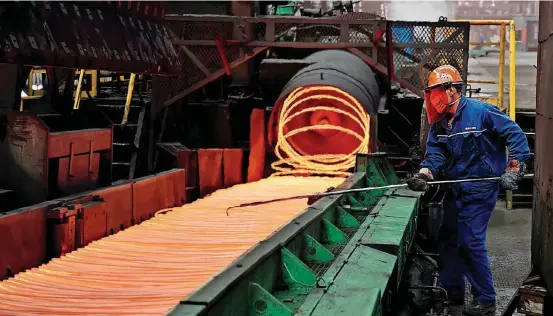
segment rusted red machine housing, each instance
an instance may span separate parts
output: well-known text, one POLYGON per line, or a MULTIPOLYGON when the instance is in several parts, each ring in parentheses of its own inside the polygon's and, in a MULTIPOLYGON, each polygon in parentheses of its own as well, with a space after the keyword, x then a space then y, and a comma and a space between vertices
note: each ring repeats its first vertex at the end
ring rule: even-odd
POLYGON ((244 150, 237 148, 229 148, 221 149, 217 148, 203 149, 189 149, 177 142, 173 143, 158 143, 159 150, 158 157, 162 165, 177 168, 183 168, 185 171, 185 183, 187 200, 205 196, 219 189, 229 187, 244 182, 244 150))
POLYGON ((183 169, 177 169, 107 187, 22 208, 0 215, 0 239, 2 243, 0 250, 0 280, 30 268, 36 267, 53 257, 57 257, 136 224, 153 217, 156 211, 182 205, 186 202, 185 187, 185 174, 183 169))
POLYGON ((69 118, 58 115, 41 115, 19 112, 7 112, 8 123, 6 139, 0 143, 0 161, 2 161, 2 172, 0 172, 0 186, 4 189, 9 189, 15 191, 15 206, 25 206, 111 184, 112 125, 107 118, 99 113, 86 115, 90 117, 88 128, 79 127, 78 118, 73 123, 69 118))

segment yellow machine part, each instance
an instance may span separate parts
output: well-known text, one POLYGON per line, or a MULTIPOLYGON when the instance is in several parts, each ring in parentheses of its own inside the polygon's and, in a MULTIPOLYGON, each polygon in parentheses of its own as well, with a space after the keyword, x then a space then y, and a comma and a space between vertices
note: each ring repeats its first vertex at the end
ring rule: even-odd
POLYGON ((0 315, 90 315, 159 315, 164 313, 230 264, 238 257, 303 212, 307 205, 306 200, 294 200, 252 207, 232 209, 226 216, 227 207, 244 203, 315 192, 339 185, 344 179, 325 177, 296 177, 285 176, 270 178, 217 191, 209 196, 166 213, 160 212, 153 218, 138 225, 105 238, 34 269, 19 274, 12 278, 0 283, 0 315))

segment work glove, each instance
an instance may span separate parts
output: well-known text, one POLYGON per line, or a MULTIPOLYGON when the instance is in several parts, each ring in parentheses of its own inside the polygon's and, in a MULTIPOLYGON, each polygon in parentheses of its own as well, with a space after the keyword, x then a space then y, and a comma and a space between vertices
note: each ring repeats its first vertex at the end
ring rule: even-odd
POLYGON ((429 182, 433 180, 431 172, 428 169, 424 168, 419 171, 419 172, 409 179, 406 182, 409 188, 410 189, 414 191, 427 191, 429 187, 427 182, 429 182))
POLYGON ((512 160, 508 162, 508 167, 502 175, 500 181, 502 187, 506 190, 518 190, 518 184, 523 176, 525 167, 524 164, 516 160, 512 160))

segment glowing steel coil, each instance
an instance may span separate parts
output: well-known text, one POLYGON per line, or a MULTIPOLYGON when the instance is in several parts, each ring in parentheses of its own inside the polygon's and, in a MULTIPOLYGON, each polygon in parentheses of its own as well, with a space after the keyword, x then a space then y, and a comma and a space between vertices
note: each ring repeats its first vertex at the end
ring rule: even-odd
POLYGON ((279 160, 272 164, 272 168, 276 171, 273 175, 277 176, 286 175, 312 174, 321 175, 346 176, 350 174, 347 170, 354 166, 356 153, 367 153, 369 146, 369 129, 370 117, 361 104, 351 94, 332 86, 319 85, 296 88, 283 102, 279 109, 276 146, 275 153, 279 160))
POLYGON ((0 283, 0 315, 162 315, 184 298, 228 266, 241 255, 304 211, 307 200, 294 200, 266 205, 234 209, 230 217, 224 212, 228 206, 243 203, 322 191, 330 187, 339 185, 343 180, 338 178, 308 177, 275 177, 216 191, 210 196, 165 213, 159 213, 156 217, 111 236, 102 239, 39 267, 19 274, 12 278, 0 283))

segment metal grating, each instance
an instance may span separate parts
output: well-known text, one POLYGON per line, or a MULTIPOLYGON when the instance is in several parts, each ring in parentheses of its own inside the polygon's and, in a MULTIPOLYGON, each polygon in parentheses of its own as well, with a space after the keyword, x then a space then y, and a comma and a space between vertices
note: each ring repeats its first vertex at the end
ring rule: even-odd
POLYGON ((241 38, 245 37, 245 31, 243 19, 239 17, 225 16, 195 15, 185 16, 166 16, 166 23, 182 66, 182 70, 177 77, 157 77, 154 83, 156 96, 156 108, 159 109, 174 102, 226 73, 223 58, 227 60, 229 68, 235 66, 246 59, 251 57, 263 50, 254 48, 242 50, 239 42, 229 46, 228 42, 234 38, 241 38), (223 46, 223 55, 218 51, 216 41, 220 41, 223 46))
POLYGON ((469 34, 470 24, 460 22, 420 22, 388 21, 389 25, 387 34, 391 34, 391 42, 393 54, 393 77, 416 94, 422 96, 422 91, 426 85, 426 80, 431 70, 441 65, 449 64, 459 69, 465 82, 467 77, 469 34))
MULTIPOLYGON (((360 24, 350 25, 349 30, 349 43, 376 43, 375 36, 378 32, 379 28, 384 32, 386 23, 385 19, 380 16, 373 13, 365 12, 353 12, 334 17, 336 20, 354 20, 368 21, 371 23, 365 24, 360 24)), ((378 41, 378 45, 370 48, 364 47, 357 47, 360 51, 378 64, 383 66, 383 70, 388 64, 386 44, 386 34, 384 33, 382 38, 378 41)))
MULTIPOLYGON (((331 261, 333 262, 323 263, 307 262, 308 267, 319 277, 322 277, 324 274, 333 263, 335 261, 331 261)), ((337 244, 332 246, 327 244, 323 245, 332 252, 336 256, 338 256, 347 244, 337 244)), ((358 230, 358 228, 354 228, 350 229, 340 228, 340 229, 348 238, 348 243, 358 230)), ((363 223, 368 217, 368 213, 360 214, 353 213, 349 212, 349 213, 356 218, 359 223, 363 223)))
POLYGON ((169 99, 178 93, 207 78, 211 72, 219 70, 223 68, 222 62, 215 45, 205 45, 205 41, 214 41, 218 39, 231 39, 234 26, 232 21, 223 22, 199 20, 185 21, 168 16, 166 17, 168 28, 169 29, 182 66, 182 72, 176 77, 167 77, 159 78, 155 84, 156 100, 163 102, 169 99), (181 41, 191 41, 191 45, 180 44, 181 41))
POLYGON ((325 49, 346 49, 358 56, 391 79, 396 80, 404 87, 421 96, 428 72, 440 65, 449 64, 457 67, 466 81, 467 74, 469 35, 470 23, 458 22, 420 22, 386 21, 372 14, 354 13, 332 18, 285 17, 279 16, 245 18, 230 16, 191 15, 181 16, 167 16, 166 21, 183 70, 178 77, 166 78, 158 78, 155 83, 157 108, 169 105, 204 85, 226 73, 222 59, 228 59, 227 69, 235 67, 268 47, 279 47, 325 49), (217 40, 222 46, 222 54, 216 47, 217 40))

